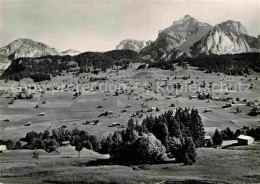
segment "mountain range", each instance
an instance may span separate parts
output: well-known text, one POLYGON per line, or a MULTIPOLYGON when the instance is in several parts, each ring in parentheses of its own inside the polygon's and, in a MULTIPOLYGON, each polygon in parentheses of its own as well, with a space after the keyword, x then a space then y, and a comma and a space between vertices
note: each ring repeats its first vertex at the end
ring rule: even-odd
MULTIPOLYGON (((185 15, 184 17, 176 21, 174 21, 172 25, 161 31, 160 30, 156 40, 147 46, 139 50, 141 55, 154 60, 163 60, 167 61, 178 58, 183 57, 197 56, 201 54, 230 54, 248 52, 260 52, 260 34, 257 38, 248 35, 246 28, 239 22, 229 20, 216 25, 212 26, 206 23, 200 22, 194 18, 189 15, 185 15)), ((124 48, 131 49, 131 47, 127 45, 135 45, 139 41, 134 40, 131 44, 129 40, 126 44, 126 47, 120 43, 120 48, 124 48)), ((137 49, 132 49, 133 50, 138 51, 137 49)), ((132 48, 136 47, 132 46, 132 48)))
MULTIPOLYGON (((183 57, 191 57, 203 54, 229 54, 249 52, 260 52, 260 35, 255 37, 248 35, 246 28, 239 22, 228 20, 214 26, 199 21, 189 15, 185 15, 183 18, 173 22, 173 24, 159 32, 157 39, 154 41, 142 41, 131 39, 122 40, 116 47, 116 50, 133 50, 137 52, 146 59, 150 59, 153 61, 157 61, 161 60, 168 61, 183 57)), ((14 59, 22 57, 39 57, 49 55, 69 55, 74 56, 80 54, 79 51, 72 49, 60 52, 56 49, 49 46, 43 43, 34 41, 26 38, 20 38, 1 48, 0 49, 0 69, 6 69, 14 59)))

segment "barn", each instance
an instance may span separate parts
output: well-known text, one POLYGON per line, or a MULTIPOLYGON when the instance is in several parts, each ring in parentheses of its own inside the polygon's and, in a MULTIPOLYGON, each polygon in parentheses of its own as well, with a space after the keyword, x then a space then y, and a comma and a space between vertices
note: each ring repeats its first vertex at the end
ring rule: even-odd
POLYGON ((238 144, 241 145, 250 145, 254 143, 254 138, 253 137, 244 135, 239 135, 241 136, 237 137, 238 141, 238 144))
POLYGON ((209 135, 205 135, 204 140, 204 146, 207 147, 211 147, 213 144, 212 137, 209 135))
POLYGON ((0 153, 6 152, 7 150, 7 149, 6 145, 0 145, 0 153))

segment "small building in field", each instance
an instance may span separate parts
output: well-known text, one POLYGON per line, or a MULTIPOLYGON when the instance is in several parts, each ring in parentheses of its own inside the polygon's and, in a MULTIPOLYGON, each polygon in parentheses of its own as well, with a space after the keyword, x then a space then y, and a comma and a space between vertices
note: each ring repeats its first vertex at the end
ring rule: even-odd
POLYGON ((64 141, 60 144, 63 146, 69 146, 70 145, 70 141, 64 141))
POLYGON ((242 135, 241 135, 237 137, 238 141, 238 144, 241 145, 250 145, 254 143, 254 138, 250 136, 242 135))
POLYGON ((7 149, 6 145, 0 145, 0 153, 3 153, 7 151, 7 149))
POLYGON ((197 99, 197 96, 195 94, 194 96, 190 96, 190 99, 197 99))
POLYGON ((209 135, 205 135, 204 140, 204 146, 207 147, 211 147, 213 145, 213 141, 211 136, 209 135))
POLYGON ((204 113, 205 112, 212 112, 212 109, 205 109, 204 113))
POLYGON ((38 116, 45 116, 47 114, 45 112, 41 112, 38 116))

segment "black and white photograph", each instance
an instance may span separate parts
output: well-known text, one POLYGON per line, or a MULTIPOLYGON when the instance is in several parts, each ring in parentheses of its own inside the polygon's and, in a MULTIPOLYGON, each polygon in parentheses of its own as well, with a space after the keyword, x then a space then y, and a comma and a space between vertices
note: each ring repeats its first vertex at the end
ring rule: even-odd
POLYGON ((260 184, 260 0, 0 0, 0 184, 260 184))

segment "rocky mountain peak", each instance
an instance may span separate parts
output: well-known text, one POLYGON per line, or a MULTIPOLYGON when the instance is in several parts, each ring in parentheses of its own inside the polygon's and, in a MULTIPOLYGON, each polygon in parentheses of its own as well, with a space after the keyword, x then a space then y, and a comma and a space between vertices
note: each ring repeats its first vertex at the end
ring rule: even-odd
MULTIPOLYGON (((203 54, 221 54, 249 52, 252 50, 250 47, 248 40, 253 40, 247 36, 247 32, 244 26, 239 22, 229 20, 224 22, 223 22, 214 26, 212 30, 203 38, 198 42, 194 44, 193 51, 194 55, 203 54)), ((254 40, 250 42, 255 42, 254 40)))
POLYGON ((231 32, 237 35, 248 34, 248 33, 245 27, 239 22, 237 22, 232 20, 228 20, 226 21, 216 25, 215 28, 218 29, 219 29, 225 32, 229 33, 231 32))
POLYGON ((1 48, 0 49, 0 54, 1 54, 8 57, 11 60, 13 60, 20 57, 38 57, 46 55, 61 55, 58 50, 49 46, 45 44, 40 42, 36 42, 30 39, 26 38, 18 38, 9 44, 1 48))
POLYGON ((116 47, 117 50, 133 50, 137 52, 138 52, 143 48, 151 44, 151 41, 136 40, 132 39, 124 39, 126 40, 122 40, 116 47))
POLYGON ((186 15, 178 20, 174 21, 173 24, 182 24, 188 21, 191 21, 198 22, 196 19, 187 14, 186 15))

